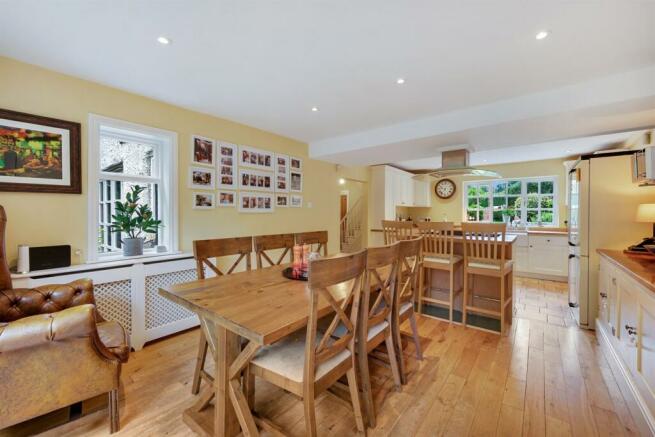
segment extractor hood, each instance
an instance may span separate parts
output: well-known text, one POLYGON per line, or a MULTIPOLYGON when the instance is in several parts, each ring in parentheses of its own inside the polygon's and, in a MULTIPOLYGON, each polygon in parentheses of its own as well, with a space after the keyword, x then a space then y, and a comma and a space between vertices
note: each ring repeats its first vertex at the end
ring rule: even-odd
POLYGON ((455 150, 447 151, 442 152, 442 168, 432 171, 428 174, 436 178, 440 178, 456 176, 470 176, 493 177, 498 178, 502 176, 496 172, 468 166, 469 156, 469 152, 465 149, 459 149, 455 150))

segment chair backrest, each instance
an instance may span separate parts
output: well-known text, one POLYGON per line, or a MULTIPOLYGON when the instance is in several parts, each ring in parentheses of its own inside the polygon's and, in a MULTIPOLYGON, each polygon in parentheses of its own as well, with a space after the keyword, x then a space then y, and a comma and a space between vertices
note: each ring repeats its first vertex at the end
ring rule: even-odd
POLYGON ((478 262, 488 264, 503 265, 505 261, 505 246, 506 224, 476 223, 462 223, 462 231, 464 242, 464 255, 466 262, 478 262))
POLYGON ((238 237, 234 238, 230 238, 203 240, 195 240, 193 243, 194 256, 196 261, 197 271, 197 275, 199 279, 205 279, 205 273, 204 266, 208 267, 219 276, 232 273, 241 262, 245 260, 246 266, 246 270, 251 270, 252 237, 238 237), (218 258, 226 256, 238 255, 238 257, 225 274, 214 264, 210 260, 210 258, 218 258))
POLYGON ((7 218, 4 208, 0 204, 0 290, 12 289, 12 282, 7 260, 5 248, 5 237, 7 218))
POLYGON ((350 350, 351 354, 355 354, 354 345, 359 316, 361 291, 366 267, 366 249, 355 253, 339 255, 332 257, 313 260, 309 262, 309 278, 307 287, 310 297, 309 321, 307 327, 304 375, 305 381, 312 381, 315 376, 315 370, 322 363, 337 355, 346 349, 350 350), (317 311, 319 299, 328 302, 335 313, 328 328, 317 342, 317 325, 319 316, 317 311), (333 335, 339 323, 345 327, 345 333, 337 338, 333 335), (346 313, 350 306, 350 316, 346 313))
POLYGON ((398 241, 412 238, 414 234, 414 224, 410 221, 391 221, 383 220, 382 225, 385 245, 393 244, 398 241))
POLYGON ((271 266, 281 264, 284 260, 285 256, 289 253, 289 262, 292 261, 294 241, 294 234, 277 234, 275 235, 265 235, 253 237, 253 245, 256 256, 258 268, 263 268, 263 262, 266 261, 271 266), (265 251, 281 249, 284 249, 275 263, 265 251))
POLYGON ((319 252, 323 251, 323 256, 327 256, 328 231, 314 231, 310 232, 296 233, 295 236, 295 243, 299 245, 307 244, 310 245, 316 245, 316 252, 319 252))
POLYGON ((387 320, 393 306, 397 284, 397 275, 399 263, 399 242, 387 246, 367 248, 367 260, 366 275, 361 302, 361 321, 360 338, 367 339, 369 327, 374 326, 387 320), (370 299, 375 290, 375 299, 371 304, 370 299))
POLYGON ((396 295, 396 308, 407 302, 413 302, 418 285, 418 281, 420 269, 422 252, 422 237, 405 240, 400 240, 399 246, 398 288, 396 295))
POLYGON ((423 236, 423 256, 435 256, 445 258, 452 258, 454 251, 454 223, 450 222, 416 222, 419 236, 423 236))

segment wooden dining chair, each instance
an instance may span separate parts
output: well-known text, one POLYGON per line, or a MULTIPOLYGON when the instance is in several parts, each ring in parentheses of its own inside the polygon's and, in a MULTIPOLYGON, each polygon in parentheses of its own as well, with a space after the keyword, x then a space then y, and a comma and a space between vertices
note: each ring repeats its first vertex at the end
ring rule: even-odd
POLYGON ((423 315, 423 302, 427 302, 435 305, 448 307, 448 321, 453 322, 454 299, 456 294, 462 290, 455 290, 455 273, 463 260, 462 256, 454 254, 454 224, 450 222, 417 222, 418 234, 423 238, 422 259, 422 269, 418 291, 418 312, 423 315), (449 289, 445 290, 448 294, 448 300, 440 299, 425 295, 432 291, 432 270, 446 271, 449 275, 449 289))
POLYGON ((309 232, 297 233, 295 235, 295 243, 299 245, 307 244, 312 246, 316 245, 315 251, 320 253, 322 250, 323 256, 327 256, 328 232, 326 231, 313 231, 309 232))
MULTIPOLYGON (((197 279, 206 279, 205 269, 209 268, 215 275, 220 276, 233 273, 241 264, 245 263, 245 270, 251 270, 252 237, 238 237, 234 238, 215 239, 205 240, 194 240, 193 245, 194 257, 196 261, 197 279), (236 260, 231 264, 227 271, 223 272, 218 266, 218 259, 226 256, 237 256, 236 260)), ((204 367, 208 349, 207 341, 202 329, 201 329, 199 346, 196 367, 194 373, 192 385, 192 394, 198 394, 202 378, 211 383, 213 382, 213 377, 207 373, 204 367)))
POLYGON ((306 331, 301 330, 270 346, 261 349, 251 361, 249 367, 253 374, 302 398, 304 406, 306 435, 317 436, 315 405, 316 396, 326 390, 345 374, 346 375, 357 427, 360 432, 365 432, 359 395, 355 358, 355 340, 357 329, 360 305, 360 299, 366 268, 366 249, 356 253, 340 255, 334 257, 314 260, 309 263, 309 276, 307 291, 309 297, 308 322, 306 331), (326 314, 318 314, 319 299, 328 303, 334 315, 326 332, 317 331, 318 317, 326 314), (345 326, 346 332, 337 338, 332 335, 339 324, 345 326))
POLYGON ((274 235, 265 235, 253 237, 253 243, 257 264, 257 268, 260 269, 264 267, 264 261, 268 262, 268 266, 280 265, 288 254, 288 262, 292 262, 294 241, 294 234, 276 234, 274 235), (276 261, 273 261, 267 252, 272 250, 282 250, 282 251, 276 261))
POLYGON ((394 382, 397 388, 401 387, 401 381, 399 365, 396 355, 396 346, 392 330, 393 314, 392 310, 397 284, 397 275, 399 263, 399 244, 395 243, 387 246, 368 248, 365 284, 363 289, 361 303, 359 332, 357 338, 357 357, 360 375, 360 387, 368 424, 371 428, 376 426, 374 406, 370 381, 368 355, 381 344, 385 343, 394 382))
POLYGON ((393 244, 398 241, 408 239, 414 237, 414 223, 410 221, 391 221, 383 220, 382 225, 385 245, 393 244))
POLYGON ((422 244, 422 237, 399 241, 399 264, 397 278, 398 285, 393 310, 393 318, 392 329, 394 333, 395 343, 398 349, 397 354, 402 382, 405 384, 407 380, 407 375, 402 348, 401 333, 400 326, 404 321, 409 319, 414 343, 416 356, 418 360, 422 360, 422 354, 420 340, 418 332, 414 308, 415 304, 415 297, 417 293, 421 268, 422 244))
POLYGON ((471 312, 499 318, 501 326, 501 336, 506 330, 505 325, 506 319, 511 320, 513 284, 513 261, 507 259, 505 239, 506 235, 506 224, 474 223, 462 223, 462 231, 464 243, 464 270, 463 293, 463 325, 467 326, 467 314, 471 312), (494 299, 499 302, 498 310, 474 305, 476 296, 469 294, 468 284, 471 276, 475 277, 475 275, 497 278, 500 284, 499 295, 492 299, 484 295, 484 303, 494 299))

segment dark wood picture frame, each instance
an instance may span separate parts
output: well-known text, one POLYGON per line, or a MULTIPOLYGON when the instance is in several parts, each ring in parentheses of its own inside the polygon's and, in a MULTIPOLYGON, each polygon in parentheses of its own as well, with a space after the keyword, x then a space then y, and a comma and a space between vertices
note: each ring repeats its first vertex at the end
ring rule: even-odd
POLYGON ((61 186, 35 183, 30 184, 5 182, 0 182, 0 191, 21 192, 57 193, 74 194, 82 194, 81 177, 81 124, 79 123, 3 109, 0 109, 0 118, 21 122, 53 127, 69 131, 70 175, 70 185, 59 185, 61 186))

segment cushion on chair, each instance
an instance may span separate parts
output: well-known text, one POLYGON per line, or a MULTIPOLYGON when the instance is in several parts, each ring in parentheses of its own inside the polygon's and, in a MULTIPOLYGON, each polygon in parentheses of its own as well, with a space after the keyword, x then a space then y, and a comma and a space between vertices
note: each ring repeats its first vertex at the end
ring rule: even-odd
POLYGON ((371 340, 373 338, 389 326, 389 323, 386 321, 384 321, 380 323, 371 327, 369 327, 368 333, 367 340, 371 340))
MULTIPOLYGON (((261 349, 252 360, 251 364, 280 375, 288 379, 299 383, 303 381, 303 376, 306 342, 306 330, 300 330, 290 336, 272 345, 261 349)), ((319 365, 316 369, 315 378, 317 380, 324 376, 330 371, 351 357, 351 352, 346 349, 319 365)), ((317 332, 316 345, 320 342, 322 334, 317 332)))
POLYGON ((403 314, 413 307, 413 306, 412 302, 405 302, 405 303, 401 305, 400 312, 400 314, 403 314))
POLYGON ((124 363, 128 360, 130 349, 129 340, 123 328, 119 323, 112 321, 97 323, 97 329, 99 337, 104 346, 122 362, 124 363))
POLYGON ((442 257, 438 256, 426 256, 423 258, 424 264, 427 263, 449 264, 452 262, 453 264, 459 262, 462 258, 461 256, 457 255, 453 255, 452 260, 451 258, 446 256, 442 257))
MULTIPOLYGON (((469 262, 467 267, 475 268, 479 268, 493 270, 500 270, 500 265, 496 264, 492 264, 473 262, 469 262)), ((507 261, 505 264, 505 268, 509 267, 511 263, 511 261, 507 261)))

